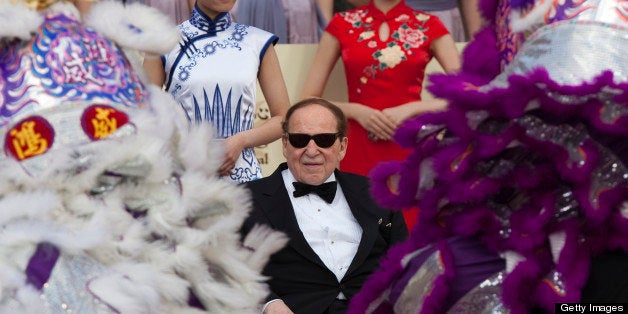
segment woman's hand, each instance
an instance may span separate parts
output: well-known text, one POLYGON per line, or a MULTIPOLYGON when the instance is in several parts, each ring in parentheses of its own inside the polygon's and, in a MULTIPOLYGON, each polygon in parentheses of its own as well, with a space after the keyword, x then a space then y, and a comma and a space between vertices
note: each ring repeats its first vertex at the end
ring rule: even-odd
POLYGON ((224 142, 225 148, 225 158, 223 162, 218 171, 218 174, 222 176, 229 176, 235 166, 236 162, 244 149, 243 142, 240 140, 241 136, 234 136, 236 135, 226 138, 224 142))
POLYGON ((383 114, 387 116, 391 121, 394 121, 397 126, 401 125, 402 123, 416 115, 416 110, 413 105, 406 104, 388 108, 382 110, 383 114))
POLYGON ((292 310, 281 300, 277 300, 268 304, 268 305, 264 311, 263 314, 294 314, 292 310))
POLYGON ((395 121, 381 111, 362 105, 357 105, 354 110, 354 119, 364 128, 368 131, 370 137, 375 140, 390 140, 398 125, 395 121))
POLYGON ((384 109, 382 112, 387 118, 395 123, 397 128, 406 121, 416 116, 429 112, 435 112, 443 110, 447 107, 447 102, 441 99, 428 99, 430 100, 417 101, 406 103, 402 105, 397 106, 384 109))

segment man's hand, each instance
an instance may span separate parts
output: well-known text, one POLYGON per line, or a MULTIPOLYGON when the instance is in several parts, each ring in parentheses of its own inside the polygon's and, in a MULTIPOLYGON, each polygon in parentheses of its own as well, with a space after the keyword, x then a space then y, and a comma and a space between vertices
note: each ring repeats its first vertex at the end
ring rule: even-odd
POLYGON ((277 300, 268 304, 263 313, 264 314, 294 314, 288 306, 281 300, 277 300))

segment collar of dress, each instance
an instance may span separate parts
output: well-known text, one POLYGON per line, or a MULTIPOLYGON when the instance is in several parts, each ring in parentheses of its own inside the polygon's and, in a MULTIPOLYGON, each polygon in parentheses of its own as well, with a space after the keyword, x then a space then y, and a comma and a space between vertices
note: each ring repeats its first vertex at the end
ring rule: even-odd
POLYGON ((217 17, 213 20, 199 9, 196 5, 191 14, 190 20, 189 20, 192 25, 201 30, 206 32, 211 35, 214 35, 219 32, 226 30, 230 26, 232 22, 231 15, 227 12, 220 13, 217 17))
POLYGON ((400 15, 404 13, 409 14, 407 13, 412 13, 413 10, 407 6, 403 0, 396 5, 387 12, 385 13, 375 6, 374 2, 372 0, 367 6, 368 10, 374 20, 385 21, 396 19, 400 15))

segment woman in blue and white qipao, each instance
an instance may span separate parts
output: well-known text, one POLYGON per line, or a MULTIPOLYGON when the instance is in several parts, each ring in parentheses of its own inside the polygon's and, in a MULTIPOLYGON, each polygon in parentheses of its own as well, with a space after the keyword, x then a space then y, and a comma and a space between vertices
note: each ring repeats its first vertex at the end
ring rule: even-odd
POLYGON ((191 123, 210 122, 214 127, 218 140, 225 139, 226 149, 225 160, 219 171, 221 175, 227 176, 233 181, 241 183, 262 177, 261 168, 255 155, 253 147, 270 143, 281 136, 280 122, 289 105, 288 95, 273 45, 277 42, 278 38, 273 34, 254 27, 233 22, 229 13, 236 0, 225 3, 214 0, 198 0, 189 19, 178 26, 182 37, 178 47, 159 59, 147 57, 144 63, 152 82, 162 86, 173 96, 186 112, 188 119, 191 123), (254 118, 256 110, 257 78, 272 117, 264 123, 254 128, 254 118))

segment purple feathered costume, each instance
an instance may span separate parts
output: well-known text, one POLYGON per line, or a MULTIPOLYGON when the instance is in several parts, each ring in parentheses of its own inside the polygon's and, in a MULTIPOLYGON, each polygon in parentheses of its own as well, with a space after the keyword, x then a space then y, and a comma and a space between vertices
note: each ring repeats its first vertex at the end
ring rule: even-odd
POLYGON ((502 313, 554 312, 555 303, 580 302, 590 274, 591 260, 607 252, 618 252, 625 262, 628 248, 628 66, 623 53, 628 50, 628 2, 599 0, 535 1, 481 0, 480 10, 489 23, 465 48, 462 72, 455 75, 432 75, 430 90, 435 96, 449 101, 448 111, 424 114, 404 124, 394 138, 414 152, 404 161, 381 164, 372 172, 373 192, 382 205, 395 208, 420 207, 419 218, 409 240, 393 248, 359 294, 352 299, 350 313, 502 313))

